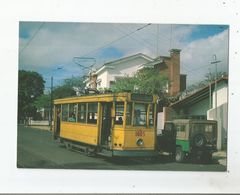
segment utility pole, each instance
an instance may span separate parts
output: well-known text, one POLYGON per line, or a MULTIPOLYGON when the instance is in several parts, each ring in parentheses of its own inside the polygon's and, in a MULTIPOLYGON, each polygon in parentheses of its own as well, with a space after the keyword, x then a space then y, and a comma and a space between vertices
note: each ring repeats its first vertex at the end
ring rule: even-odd
POLYGON ((52 126, 53 112, 53 76, 51 76, 51 89, 50 102, 51 100, 50 105, 50 129, 52 132, 52 126))
POLYGON ((211 90, 212 92, 211 87, 212 83, 211 74, 210 67, 209 70, 209 109, 213 108, 212 107, 211 98, 211 90))
MULTIPOLYGON (((50 130, 52 131, 53 130, 52 126, 53 116, 53 76, 51 76, 51 88, 50 92, 51 90, 50 99, 51 102, 50 103, 50 130)), ((59 70, 63 69, 63 67, 59 67, 54 70, 53 71, 53 72, 59 70)))
POLYGON ((218 60, 217 61, 217 57, 215 53, 213 56, 213 60, 215 61, 211 62, 211 64, 215 64, 215 88, 214 86, 215 90, 215 118, 217 119, 218 118, 217 115, 217 63, 222 62, 218 60))
MULTIPOLYGON (((215 64, 215 120, 219 121, 217 122, 222 121, 218 119, 217 103, 217 65, 220 61, 217 60, 217 57, 215 53, 213 56, 213 62, 211 62, 211 64, 215 64)), ((218 123, 217 129, 218 127, 217 134, 217 149, 221 149, 222 147, 222 134, 221 123, 218 123)))

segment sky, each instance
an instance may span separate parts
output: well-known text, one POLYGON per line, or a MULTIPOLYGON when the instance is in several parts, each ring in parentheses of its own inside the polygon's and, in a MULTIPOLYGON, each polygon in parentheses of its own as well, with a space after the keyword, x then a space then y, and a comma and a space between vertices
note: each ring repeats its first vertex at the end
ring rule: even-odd
POLYGON ((217 55, 217 60, 221 61, 218 65, 218 70, 228 72, 228 50, 229 26, 225 25, 202 25, 158 24, 135 24, 103 23, 79 23, 47 22, 19 22, 19 70, 25 70, 36 71, 41 74, 46 82, 44 87, 49 88, 51 75, 53 77, 54 85, 59 85, 65 78, 69 78, 73 76, 82 76, 88 73, 88 69, 81 68, 83 66, 87 67, 92 66, 96 69, 107 62, 138 53, 142 53, 153 58, 160 56, 170 56, 169 50, 173 48, 176 49, 181 49, 181 74, 187 74, 187 86, 202 80, 205 74, 209 72, 214 73, 215 68, 211 63, 213 60, 213 55, 217 55), (78 64, 74 61, 75 57, 80 57, 78 64))

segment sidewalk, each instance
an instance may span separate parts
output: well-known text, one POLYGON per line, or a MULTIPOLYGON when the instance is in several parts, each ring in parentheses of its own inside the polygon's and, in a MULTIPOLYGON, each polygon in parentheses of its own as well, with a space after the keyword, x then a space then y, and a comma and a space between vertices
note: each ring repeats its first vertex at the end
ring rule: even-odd
POLYGON ((50 126, 43 126, 35 125, 31 125, 27 127, 29 127, 39 129, 41 130, 50 131, 50 126))
POLYGON ((213 154, 213 159, 214 159, 218 160, 219 164, 226 166, 227 164, 227 152, 225 151, 218 151, 214 153, 213 154))
POLYGON ((227 155, 226 151, 218 151, 212 154, 214 155, 212 156, 224 158, 225 157, 226 159, 227 155))

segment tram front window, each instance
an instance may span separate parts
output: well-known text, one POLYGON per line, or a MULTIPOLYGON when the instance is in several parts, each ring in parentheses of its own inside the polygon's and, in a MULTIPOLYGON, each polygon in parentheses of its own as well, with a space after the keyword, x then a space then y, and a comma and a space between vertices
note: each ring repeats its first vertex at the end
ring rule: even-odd
POLYGON ((134 126, 146 126, 147 112, 147 106, 148 106, 147 104, 135 103, 134 108, 134 126))
POLYGON ((115 124, 119 125, 123 125, 124 108, 124 102, 116 102, 115 108, 116 106, 115 115, 116 115, 115 120, 115 124))

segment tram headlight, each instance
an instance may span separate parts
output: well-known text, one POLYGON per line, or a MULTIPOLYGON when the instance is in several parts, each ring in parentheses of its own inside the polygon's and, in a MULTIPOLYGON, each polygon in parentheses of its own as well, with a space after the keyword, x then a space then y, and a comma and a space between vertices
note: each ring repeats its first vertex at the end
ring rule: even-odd
POLYGON ((143 139, 139 138, 136 143, 138 146, 143 146, 144 144, 144 143, 143 139))

